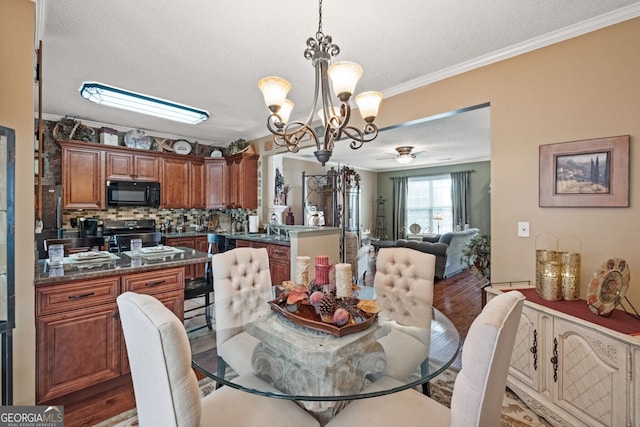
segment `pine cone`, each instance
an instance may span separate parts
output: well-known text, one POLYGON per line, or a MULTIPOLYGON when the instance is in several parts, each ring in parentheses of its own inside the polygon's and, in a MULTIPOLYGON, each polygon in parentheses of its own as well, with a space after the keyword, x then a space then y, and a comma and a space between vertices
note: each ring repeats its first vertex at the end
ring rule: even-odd
POLYGON ((334 295, 329 293, 324 295, 324 296, 320 301, 319 306, 319 310, 322 321, 328 323, 333 323, 333 313, 336 307, 336 300, 334 295))
POLYGON ((360 309, 358 308, 359 298, 354 295, 350 295, 352 296, 341 298, 336 300, 337 307, 343 308, 347 310, 351 316, 355 318, 360 316, 360 309))

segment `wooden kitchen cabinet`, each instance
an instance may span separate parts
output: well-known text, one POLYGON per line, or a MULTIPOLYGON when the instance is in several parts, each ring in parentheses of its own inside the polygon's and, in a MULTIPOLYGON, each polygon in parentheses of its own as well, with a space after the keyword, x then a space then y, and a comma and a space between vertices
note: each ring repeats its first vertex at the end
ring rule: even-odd
MULTIPOLYGON (((182 320, 184 316, 184 267, 131 274, 122 276, 122 292, 132 291, 133 292, 152 295, 160 301, 173 312, 182 320)), ((123 349, 122 353, 121 370, 122 374, 130 373, 130 369, 124 337, 123 335, 121 344, 123 349)))
POLYGON ((160 158, 156 155, 150 155, 128 152, 112 150, 107 150, 105 154, 106 174, 106 180, 144 181, 149 182, 160 182, 160 158))
POLYGON ((182 320, 184 312, 184 266, 166 269, 45 285, 36 286, 36 404, 64 404, 110 388, 108 384, 121 384, 126 381, 129 370, 124 340, 120 324, 116 299, 121 292, 129 291, 150 294, 159 299, 182 320))
POLYGON ((258 163, 259 155, 255 154, 239 153, 225 158, 227 164, 228 176, 228 193, 227 207, 234 208, 257 209, 258 205, 258 163))
MULTIPOLYGON (((63 209, 106 209, 105 194, 106 180, 161 182, 161 208, 193 209, 204 209, 210 201, 213 208, 225 207, 222 201, 226 193, 221 192, 221 200, 208 201, 207 186, 207 172, 203 158, 157 153, 123 147, 115 147, 105 148, 99 145, 83 142, 58 140, 62 150, 62 171, 63 209)), ((257 180, 253 188, 257 191, 257 180)))
POLYGON ((219 209, 226 208, 228 199, 228 173, 226 161, 224 158, 214 158, 210 159, 205 159, 205 179, 206 209, 219 209))
POLYGON ((189 186, 188 190, 190 198, 188 208, 203 209, 206 207, 206 196, 205 173, 205 168, 203 160, 198 161, 190 160, 189 171, 190 175, 189 186))
POLYGON ((105 188, 104 151, 93 147, 88 143, 67 143, 59 141, 61 148, 62 195, 63 209, 105 209, 105 188))
POLYGON ((203 160, 174 158, 165 157, 162 159, 161 182, 161 208, 204 208, 205 204, 204 187, 204 171, 203 160))
POLYGON ((190 177, 189 164, 188 160, 173 158, 162 158, 161 187, 161 208, 186 208, 189 204, 189 196, 188 192, 190 177))
POLYGON ((267 249, 269 256, 269 262, 272 284, 274 286, 281 285, 283 281, 291 280, 290 273, 290 247, 282 245, 269 244, 267 249))
MULTIPOLYGON (((208 252, 208 240, 207 236, 196 236, 195 241, 195 246, 198 251, 204 252, 208 252)), ((205 271, 205 264, 196 264, 194 266, 195 270, 194 274, 198 277, 204 277, 205 271)), ((212 253, 216 253, 215 244, 212 249, 212 253)))
MULTIPOLYGON (((163 243, 166 245, 176 247, 185 247, 198 250, 197 238, 193 236, 187 236, 183 237, 177 237, 165 238, 163 243)), ((197 265, 189 265, 185 267, 185 279, 191 279, 199 277, 203 277, 204 273, 204 265, 201 269, 200 266, 196 264, 197 265), (199 275, 200 271, 202 271, 202 275, 199 275)), ((206 242, 206 236, 204 236, 205 240, 206 242)), ((206 249, 203 251, 206 252, 206 249)))
POLYGON ((116 298, 120 289, 118 276, 106 278, 40 287, 36 288, 36 362, 37 378, 36 402, 41 403, 63 395, 84 389, 98 383, 119 377, 121 373, 121 331, 117 313, 116 298))
POLYGON ((283 281, 291 280, 290 275, 290 247, 285 245, 271 244, 266 243, 266 242, 242 239, 236 239, 236 247, 266 248, 269 258, 269 267, 272 284, 274 286, 281 285, 283 281))
POLYGON ((241 239, 237 239, 236 242, 236 247, 241 247, 262 248, 267 248, 268 244, 264 242, 249 240, 241 239))

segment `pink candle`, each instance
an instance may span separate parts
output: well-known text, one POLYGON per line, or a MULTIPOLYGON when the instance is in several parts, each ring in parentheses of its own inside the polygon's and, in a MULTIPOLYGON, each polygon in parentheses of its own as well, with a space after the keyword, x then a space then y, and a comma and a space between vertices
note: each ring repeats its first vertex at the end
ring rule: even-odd
POLYGON ((320 285, 324 285, 329 284, 329 272, 330 266, 316 263, 315 267, 316 279, 316 284, 320 285))
POLYGON ((329 257, 325 255, 320 255, 315 257, 315 264, 318 265, 323 265, 328 266, 329 264, 329 257))

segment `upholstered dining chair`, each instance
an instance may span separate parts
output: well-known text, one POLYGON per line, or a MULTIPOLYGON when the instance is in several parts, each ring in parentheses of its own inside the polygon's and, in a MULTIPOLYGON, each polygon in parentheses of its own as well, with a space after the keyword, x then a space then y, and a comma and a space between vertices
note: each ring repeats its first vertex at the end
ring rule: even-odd
MULTIPOLYGON (((411 389, 380 397, 353 401, 328 423, 326 427, 333 427, 354 425, 381 426, 395 425, 404 427, 423 426, 483 427, 488 426, 498 426, 501 412, 510 360, 525 298, 519 291, 510 291, 493 298, 473 322, 468 332, 462 351, 462 368, 455 380, 450 409, 430 398, 411 389)), ((398 381, 385 376, 381 381, 389 382, 398 381)), ((376 390, 376 384, 372 383, 369 390, 376 390)))
POLYGON ((258 339, 248 334, 245 330, 245 325, 269 310, 268 302, 271 297, 271 280, 268 255, 266 248, 257 248, 241 247, 222 253, 213 255, 212 260, 213 281, 215 300, 216 342, 218 361, 217 373, 219 377, 224 378, 227 365, 240 375, 252 373, 251 357, 255 346, 259 343, 258 339))
MULTIPOLYGON (((430 347, 434 276, 435 272, 435 256, 408 248, 382 248, 378 251, 373 285, 376 292, 378 305, 381 310, 379 317, 381 323, 392 323, 390 333, 379 340, 387 356, 387 363, 384 374, 404 381, 420 366, 423 376, 428 370, 428 359, 430 347)), ((428 395, 428 388, 426 384, 423 391, 428 395)))
MULTIPOLYGON (((184 427, 209 426, 265 426, 265 420, 277 420, 277 424, 294 427, 303 426, 319 426, 318 421, 292 401, 263 397, 230 387, 225 387, 201 398, 196 376, 191 366, 191 352, 187 334, 181 321, 157 299, 149 295, 126 292, 117 297, 117 301, 127 348, 134 388, 139 425, 145 427, 179 426, 184 427)), ((269 386, 257 377, 251 375, 238 378, 234 381, 247 387, 261 389, 269 386)))

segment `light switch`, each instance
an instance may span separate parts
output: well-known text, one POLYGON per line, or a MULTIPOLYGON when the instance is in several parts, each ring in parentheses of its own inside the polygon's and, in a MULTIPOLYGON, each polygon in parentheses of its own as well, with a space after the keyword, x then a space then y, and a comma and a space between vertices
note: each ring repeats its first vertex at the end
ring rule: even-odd
POLYGON ((530 237, 530 226, 529 222, 518 222, 518 237, 530 237))

